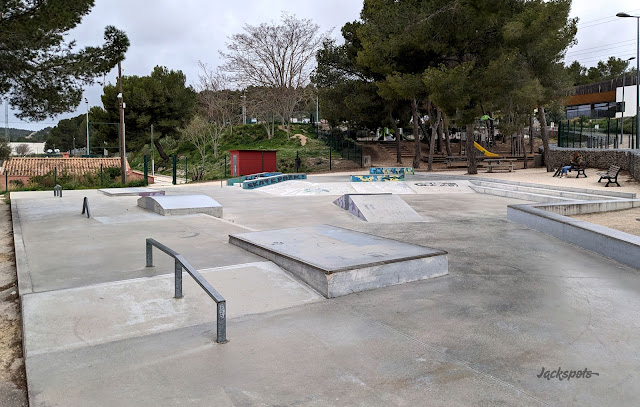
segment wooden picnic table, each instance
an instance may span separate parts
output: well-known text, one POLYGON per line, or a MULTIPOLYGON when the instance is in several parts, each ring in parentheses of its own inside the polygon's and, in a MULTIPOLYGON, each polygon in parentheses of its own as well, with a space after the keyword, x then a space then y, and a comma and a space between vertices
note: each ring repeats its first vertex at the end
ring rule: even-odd
POLYGON ((501 168, 508 169, 511 173, 514 169, 514 163, 518 159, 502 158, 492 158, 490 159, 484 159, 483 161, 487 166, 487 172, 490 173, 492 172, 495 167, 496 169, 501 168))

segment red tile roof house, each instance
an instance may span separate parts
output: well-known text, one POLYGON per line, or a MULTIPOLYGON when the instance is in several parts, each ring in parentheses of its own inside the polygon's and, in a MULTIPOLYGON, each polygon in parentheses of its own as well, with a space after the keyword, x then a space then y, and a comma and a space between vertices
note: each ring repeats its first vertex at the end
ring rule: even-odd
MULTIPOLYGON (((5 180, 8 178, 10 187, 13 180, 20 180, 26 185, 31 177, 40 175, 44 175, 57 169, 58 174, 66 173, 80 175, 90 172, 99 172, 101 164, 103 168, 114 167, 120 168, 121 163, 119 157, 113 158, 70 158, 66 157, 60 158, 35 158, 13 157, 5 161, 0 170, 0 190, 6 190, 5 180)), ((139 171, 131 170, 126 160, 127 180, 144 180, 144 174, 139 171)), ((149 174, 147 178, 149 184, 154 184, 154 178, 149 174)))

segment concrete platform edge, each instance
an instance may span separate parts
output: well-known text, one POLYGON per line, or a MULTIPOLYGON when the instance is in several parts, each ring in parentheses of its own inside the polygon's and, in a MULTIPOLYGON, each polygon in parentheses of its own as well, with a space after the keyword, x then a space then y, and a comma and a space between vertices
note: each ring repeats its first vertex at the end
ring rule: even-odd
MULTIPOLYGON (((564 241, 578 246, 637 269, 640 269, 640 237, 629 234, 605 227, 578 220, 565 216, 540 209, 535 205, 510 205, 507 209, 507 219, 564 241)), ((590 202, 578 203, 574 202, 570 205, 589 204, 590 202)))

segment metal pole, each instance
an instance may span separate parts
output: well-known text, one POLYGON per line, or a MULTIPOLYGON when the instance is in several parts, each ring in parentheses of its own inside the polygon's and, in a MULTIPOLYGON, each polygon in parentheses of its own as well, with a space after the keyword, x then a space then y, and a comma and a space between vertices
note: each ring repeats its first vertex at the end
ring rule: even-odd
POLYGON ((188 183, 188 159, 189 158, 185 157, 185 183, 188 183))
POLYGON ((174 154, 173 157, 173 169, 172 174, 173 178, 172 181, 173 185, 176 185, 177 183, 177 155, 174 154))
POLYGON ((152 157, 151 161, 152 171, 152 176, 155 176, 154 154, 154 146, 153 137, 154 133, 153 123, 151 126, 151 149, 152 157))
POLYGON ((175 298, 180 299, 178 298, 183 298, 182 291, 182 265, 178 259, 175 259, 174 267, 175 275, 175 298))
POLYGON ((54 187, 57 183, 57 167, 54 167, 54 187))
POLYGON ((224 177, 226 180, 227 176, 227 158, 225 153, 224 160, 225 161, 224 168, 224 177))
POLYGON ((102 188, 103 185, 103 164, 101 164, 100 167, 100 184, 102 188))
POLYGON ((227 343, 226 334, 226 301, 221 301, 217 303, 217 336, 216 343, 227 343))
POLYGON ((87 154, 89 157, 90 153, 90 145, 89 126, 89 105, 88 100, 89 99, 85 98, 85 102, 87 107, 86 118, 86 122, 87 122, 86 126, 87 144, 87 154))
POLYGON ((121 179, 123 186, 126 184, 126 152, 124 114, 123 87, 121 73, 121 63, 119 60, 118 65, 119 98, 120 129, 120 145, 121 167, 121 179))
POLYGON ((152 245, 147 239, 146 244, 146 267, 153 267, 153 260, 152 245))
POLYGON ((636 148, 640 148, 639 144, 640 140, 638 136, 638 130, 640 127, 640 64, 640 15, 636 17, 637 23, 637 50, 636 61, 637 65, 636 70, 636 148))
POLYGON ((145 154, 144 157, 144 185, 148 185, 148 155, 145 154))

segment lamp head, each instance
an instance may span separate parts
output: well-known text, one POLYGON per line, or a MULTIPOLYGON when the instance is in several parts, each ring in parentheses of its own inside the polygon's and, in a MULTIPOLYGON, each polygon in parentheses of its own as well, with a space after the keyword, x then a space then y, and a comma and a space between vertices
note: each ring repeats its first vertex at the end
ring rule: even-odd
POLYGON ((117 98, 119 99, 123 99, 123 97, 122 93, 118 93, 117 98))
POLYGON ((631 57, 626 60, 629 61, 636 59, 636 57, 631 57))
POLYGON ((617 17, 633 17, 627 13, 623 12, 621 12, 616 14, 617 17))

